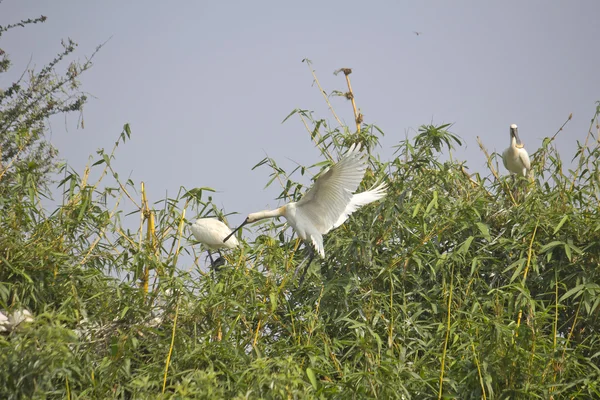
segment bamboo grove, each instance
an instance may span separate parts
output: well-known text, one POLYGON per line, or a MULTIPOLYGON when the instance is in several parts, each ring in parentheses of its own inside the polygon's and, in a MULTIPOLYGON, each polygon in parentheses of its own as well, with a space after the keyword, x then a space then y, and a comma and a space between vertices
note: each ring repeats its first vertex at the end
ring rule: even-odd
MULTIPOLYGON (((488 152, 482 137, 479 146, 488 159, 488 170, 470 175, 467 163, 450 156, 463 142, 448 126, 422 125, 413 137, 398 141, 392 159, 382 160, 378 152, 382 129, 365 122, 357 109, 346 70, 347 97, 355 112, 356 126, 341 125, 328 96, 324 96, 334 116, 320 117, 307 110, 293 110, 287 123, 297 123, 327 161, 358 141, 369 151, 369 166, 362 190, 383 179, 389 186, 387 197, 355 213, 346 223, 326 236, 327 258, 313 263, 300 290, 292 274, 306 253, 290 229, 282 234, 280 220, 254 225, 240 248, 225 255, 227 260, 215 276, 205 269, 199 247, 194 244, 186 222, 198 216, 228 216, 213 203, 209 187, 183 188, 172 198, 149 200, 142 181, 121 178, 112 163, 133 133, 126 124, 111 152, 99 151, 85 171, 76 172, 63 165, 58 183, 20 159, 26 152, 17 150, 0 164, 0 310, 29 309, 34 319, 0 335, 0 398, 30 398, 399 398, 494 398, 587 399, 600 397, 600 226, 599 207, 600 183, 598 127, 600 104, 592 111, 589 133, 575 154, 559 154, 553 133, 548 134, 539 149, 532 149, 532 179, 515 179, 498 168, 498 154, 488 152), (62 204, 50 211, 41 202, 55 188, 63 194, 62 204)), ((318 174, 328 162, 284 171, 273 158, 264 158, 255 167, 269 185, 280 185, 280 201, 296 200, 307 189, 297 182, 304 173, 318 174)), ((32 126, 0 131, 26 142, 32 126)), ((0 126, 6 126, 6 100, 0 113, 0 126)))

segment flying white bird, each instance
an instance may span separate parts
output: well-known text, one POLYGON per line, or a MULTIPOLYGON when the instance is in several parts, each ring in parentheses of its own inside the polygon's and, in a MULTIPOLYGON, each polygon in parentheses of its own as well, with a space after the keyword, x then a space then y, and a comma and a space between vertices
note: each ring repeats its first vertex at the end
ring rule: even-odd
POLYGON ((518 132, 518 128, 516 124, 512 124, 510 127, 510 135, 511 141, 510 147, 505 150, 502 154, 503 164, 508 171, 515 174, 520 174, 526 177, 528 172, 531 168, 530 161, 527 151, 524 149, 524 145, 520 139, 518 132))
MULTIPOLYGON (((224 239, 225 242, 239 229, 245 225, 262 219, 283 216, 292 227, 301 239, 310 243, 321 257, 324 258, 323 235, 344 223, 352 213, 361 207, 384 197, 387 186, 383 183, 365 192, 354 194, 362 180, 367 167, 367 162, 364 154, 360 152, 361 148, 359 144, 351 146, 345 155, 318 178, 313 185, 298 202, 292 202, 274 210, 266 210, 249 214, 245 221, 224 239)), ((310 255, 299 282, 300 287, 307 270, 314 257, 314 251, 309 244, 310 255)), ((296 270, 298 272, 303 262, 296 270)))
POLYGON ((220 266, 223 262, 219 249, 223 248, 232 249, 239 246, 238 240, 234 237, 225 243, 224 239, 233 232, 231 230, 227 225, 215 218, 202 218, 196 220, 191 226, 192 233, 196 240, 205 246, 213 268, 220 266), (217 250, 219 257, 216 261, 212 259, 211 250, 217 250))

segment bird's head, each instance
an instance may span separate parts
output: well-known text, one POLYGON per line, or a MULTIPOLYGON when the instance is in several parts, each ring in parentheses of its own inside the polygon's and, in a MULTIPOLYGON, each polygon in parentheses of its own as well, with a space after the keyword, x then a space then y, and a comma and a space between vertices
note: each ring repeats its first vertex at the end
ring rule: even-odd
POLYGON ((520 138, 518 134, 518 128, 516 124, 511 124, 510 129, 510 133, 511 139, 516 147, 518 148, 522 148, 525 146, 524 145, 520 138))

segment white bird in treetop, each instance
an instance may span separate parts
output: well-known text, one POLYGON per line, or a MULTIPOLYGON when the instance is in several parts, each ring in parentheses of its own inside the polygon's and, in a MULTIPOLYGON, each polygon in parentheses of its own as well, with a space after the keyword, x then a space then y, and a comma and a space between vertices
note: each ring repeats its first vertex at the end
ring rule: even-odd
POLYGON ((531 168, 530 161, 527 151, 524 149, 524 145, 520 139, 518 132, 518 128, 516 124, 512 124, 510 127, 510 146, 502 154, 503 163, 506 169, 512 173, 521 175, 526 177, 528 172, 531 168))
MULTIPOLYGON (((266 210, 249 214, 243 223, 224 239, 225 243, 238 229, 245 225, 262 219, 283 216, 292 227, 301 239, 310 243, 321 257, 324 258, 323 235, 344 223, 352 213, 361 207, 384 197, 387 186, 383 183, 365 192, 354 194, 363 178, 367 167, 367 161, 364 153, 360 153, 361 147, 359 143, 351 146, 339 161, 318 177, 314 184, 298 202, 291 202, 274 210, 266 210)), ((305 274, 314 256, 313 248, 309 245, 310 256, 299 282, 299 286, 301 285, 305 274)), ((301 264, 296 271, 300 269, 301 264)))
POLYGON ((223 248, 232 249, 239 246, 238 240, 234 237, 225 242, 224 239, 233 232, 231 230, 227 225, 215 218, 199 218, 191 226, 192 233, 196 240, 206 247, 211 263, 211 267, 215 268, 219 266, 219 261, 222 261, 219 249, 223 248), (219 257, 215 262, 213 259, 210 250, 217 250, 219 257))

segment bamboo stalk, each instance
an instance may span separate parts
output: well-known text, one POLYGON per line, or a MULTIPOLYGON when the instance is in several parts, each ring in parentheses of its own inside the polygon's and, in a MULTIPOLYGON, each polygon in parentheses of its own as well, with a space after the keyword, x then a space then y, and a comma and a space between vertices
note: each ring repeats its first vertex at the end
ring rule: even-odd
MULTIPOLYGON (((142 235, 143 229, 143 224, 147 219, 147 229, 146 242, 153 253, 156 253, 155 226, 154 213, 150 209, 148 204, 144 182, 141 182, 142 205, 141 220, 141 228, 140 235, 142 235)), ((142 277, 141 286, 144 294, 148 294, 149 274, 150 266, 145 262, 142 277)), ((140 236, 140 251, 141 249, 141 238, 140 236)))
POLYGON ((445 364, 445 360, 449 338, 449 335, 451 327, 451 307, 453 288, 454 265, 453 263, 450 278, 450 283, 448 303, 447 320, 447 327, 446 336, 444 342, 443 354, 442 355, 440 377, 439 382, 439 386, 438 399, 442 399, 443 387, 443 380, 445 364))
POLYGON ((170 362, 173 350, 178 316, 180 300, 178 296, 173 324, 171 341, 166 361, 163 382, 162 393, 164 393, 166 388, 166 384, 170 362))
POLYGON ((474 344, 472 341, 471 344, 478 373, 480 384, 482 391, 482 396, 483 400, 487 400, 484 382, 482 375, 481 370, 480 364, 478 359, 474 344))
POLYGON ((352 68, 342 68, 334 73, 344 72, 345 77, 349 92, 346 93, 346 97, 351 101, 353 108, 354 115, 357 131, 359 134, 361 130, 361 124, 363 120, 362 114, 358 112, 358 110, 356 106, 355 97, 352 89, 350 80, 349 76, 352 72, 352 68))
MULTIPOLYGON (((530 267, 530 263, 532 254, 532 248, 533 244, 536 234, 539 223, 539 221, 537 221, 530 242, 528 253, 527 263, 524 272, 522 283, 523 287, 525 287, 528 271, 530 267)), ((515 337, 518 337, 518 330, 520 326, 522 315, 522 309, 520 309, 519 312, 517 321, 517 325, 515 333, 515 337)))

